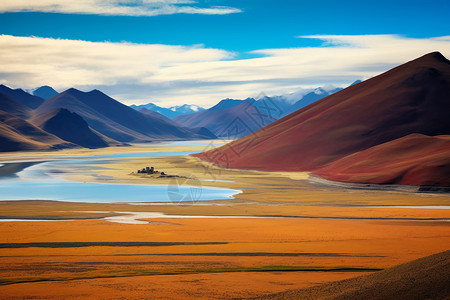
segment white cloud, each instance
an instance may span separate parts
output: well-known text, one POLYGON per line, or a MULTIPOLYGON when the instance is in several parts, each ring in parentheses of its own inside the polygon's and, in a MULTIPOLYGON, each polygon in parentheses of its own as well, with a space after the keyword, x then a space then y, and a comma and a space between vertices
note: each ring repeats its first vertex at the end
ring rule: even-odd
POLYGON ((295 92, 301 87, 310 88, 331 84, 342 86, 349 84, 357 79, 372 77, 393 67, 433 51, 440 51, 443 55, 450 57, 450 37, 440 37, 424 39, 415 39, 392 35, 342 36, 309 36, 305 37, 323 40, 326 46, 283 49, 265 49, 252 51, 264 57, 248 59, 236 59, 236 54, 224 50, 206 48, 200 45, 190 46, 151 45, 126 43, 92 42, 31 37, 19 37, 3 35, 0 39, 0 82, 13 87, 32 88, 47 84, 59 90, 63 90, 72 86, 86 90, 97 88, 128 104, 155 101, 166 106, 188 103, 209 106, 224 98, 244 98, 264 92, 270 95, 277 95, 295 92))
POLYGON ((180 14, 195 14, 220 15, 243 12, 237 8, 221 6, 203 7, 198 7, 198 1, 190 0, 79 0, 75 1, 71 0, 2 0, 0 3, 0 13, 9 12, 43 12, 56 13, 79 14, 112 15, 135 16, 150 16, 180 14))

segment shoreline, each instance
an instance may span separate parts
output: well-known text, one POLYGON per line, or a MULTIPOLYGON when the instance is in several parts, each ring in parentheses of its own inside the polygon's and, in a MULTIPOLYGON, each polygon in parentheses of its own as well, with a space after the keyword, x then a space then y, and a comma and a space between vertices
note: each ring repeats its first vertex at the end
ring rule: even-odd
POLYGON ((34 165, 46 162, 47 161, 30 161, 28 162, 2 162, 2 166, 0 166, 0 179, 3 178, 7 177, 9 178, 13 178, 17 177, 17 173, 25 169, 34 165))
MULTIPOLYGON (((241 191, 248 182, 242 181, 242 177, 249 176, 258 176, 278 178, 286 178, 303 181, 301 184, 309 186, 313 188, 343 191, 350 190, 358 190, 364 192, 373 192, 430 195, 445 195, 450 193, 450 187, 429 187, 401 185, 382 185, 340 182, 327 180, 307 172, 260 171, 256 170, 227 169, 219 167, 211 163, 189 155, 185 156, 166 157, 162 156, 149 157, 141 156, 126 158, 126 162, 130 165, 134 161, 148 162, 148 160, 166 163, 171 160, 179 158, 179 163, 188 167, 179 174, 180 168, 171 166, 167 178, 141 178, 146 176, 138 174, 133 174, 136 178, 131 178, 130 174, 134 169, 126 171, 122 174, 103 171, 100 167, 113 168, 117 165, 124 165, 117 159, 103 165, 98 165, 94 162, 85 165, 92 168, 92 173, 85 176, 62 171, 60 175, 66 180, 79 182, 102 183, 160 185, 169 185, 173 177, 185 177, 196 185, 237 190, 241 191), (225 176, 227 174, 238 174, 238 180, 225 176), (105 176, 99 175, 103 173, 109 173, 105 176), (202 172, 195 169, 200 167, 202 172), (191 181, 190 175, 194 175, 191 181)), ((24 154, 27 159, 29 154, 33 154, 32 158, 36 160, 36 155, 53 155, 52 160, 73 155, 73 159, 81 159, 87 154, 94 156, 102 155, 105 151, 109 153, 114 148, 123 152, 124 147, 108 147, 103 149, 75 149, 39 152, 16 152, 14 158, 20 160, 24 154)), ((42 163, 49 160, 2 163, 3 157, 0 153, 0 163, 5 165, 0 167, 0 178, 15 177, 16 173, 36 164, 42 163)), ((133 153, 158 152, 181 152, 194 149, 198 151, 199 146, 189 146, 183 147, 166 145, 162 142, 157 146, 144 144, 133 148, 133 153)), ((212 199, 207 201, 213 201, 217 199, 212 199)), ((240 193, 232 195, 234 197, 240 193)))

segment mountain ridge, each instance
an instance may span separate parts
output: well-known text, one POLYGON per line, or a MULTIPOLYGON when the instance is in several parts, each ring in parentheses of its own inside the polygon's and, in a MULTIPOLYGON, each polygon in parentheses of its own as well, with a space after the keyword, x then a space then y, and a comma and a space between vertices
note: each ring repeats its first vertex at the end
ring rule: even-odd
POLYGON ((104 135, 120 142, 143 142, 158 139, 176 139, 197 138, 201 139, 203 137, 158 118, 143 114, 119 102, 99 91, 95 90, 88 92, 84 92, 71 88, 45 101, 35 112, 35 118, 48 111, 58 108, 65 108, 72 112, 76 113, 85 119, 89 126, 104 135))
POLYGON ((173 118, 174 121, 183 126, 192 128, 200 126, 208 129, 216 135, 229 139, 235 139, 251 133, 302 107, 303 107, 341 89, 335 88, 328 91, 320 87, 309 92, 302 91, 302 95, 300 99, 292 101, 293 94, 270 97, 264 94, 254 98, 248 98, 244 100, 228 99, 224 99, 215 105, 208 109, 200 112, 180 116, 173 118))

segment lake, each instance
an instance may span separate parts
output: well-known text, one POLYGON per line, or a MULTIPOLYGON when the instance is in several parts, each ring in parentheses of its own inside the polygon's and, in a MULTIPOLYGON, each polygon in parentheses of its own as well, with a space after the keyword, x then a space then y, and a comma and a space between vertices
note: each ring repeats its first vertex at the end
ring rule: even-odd
MULTIPOLYGON (((196 153, 193 151, 175 151, 171 152, 148 152, 140 153, 134 152, 102 155, 98 155, 58 158, 47 158, 41 161, 36 157, 25 157, 18 162, 4 162, 0 163, 0 169, 13 167, 13 164, 25 164, 24 169, 0 178, 0 200, 45 200, 78 202, 107 203, 128 202, 132 203, 141 202, 168 202, 177 203, 185 201, 200 201, 230 199, 234 195, 241 192, 237 190, 202 186, 200 181, 189 180, 190 185, 178 185, 178 180, 173 180, 172 184, 164 185, 122 184, 110 182, 105 178, 105 183, 78 182, 66 180, 62 175, 68 172, 90 172, 94 168, 88 164, 96 164, 95 169, 99 169, 98 165, 110 163, 114 161, 138 157, 176 156, 196 153)), ((169 142, 161 143, 162 146, 191 146, 206 145, 205 142, 169 142)))

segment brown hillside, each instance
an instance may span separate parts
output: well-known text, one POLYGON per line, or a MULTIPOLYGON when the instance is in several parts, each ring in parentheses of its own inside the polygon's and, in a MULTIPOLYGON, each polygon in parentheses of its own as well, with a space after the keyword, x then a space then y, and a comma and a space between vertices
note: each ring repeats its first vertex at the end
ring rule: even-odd
POLYGON ((350 300, 369 299, 397 300, 404 299, 412 300, 417 299, 450 299, 450 251, 444 252, 419 259, 368 275, 337 282, 333 282, 309 288, 297 290, 292 290, 275 294, 259 297, 254 299, 331 299, 346 299, 350 300))
POLYGON ((31 150, 42 150, 57 149, 69 147, 75 147, 75 145, 65 141, 33 125, 22 119, 2 111, 0 111, 0 152, 20 151, 31 150))

